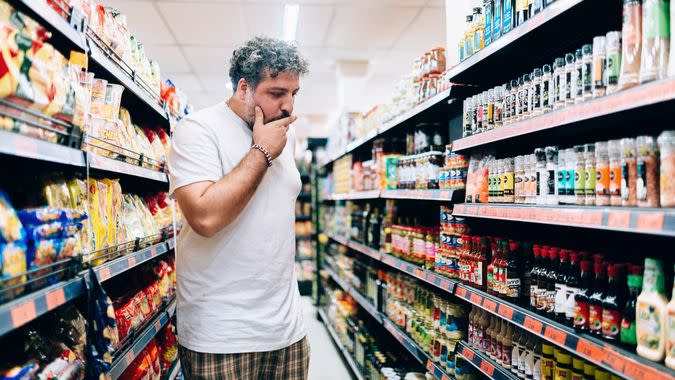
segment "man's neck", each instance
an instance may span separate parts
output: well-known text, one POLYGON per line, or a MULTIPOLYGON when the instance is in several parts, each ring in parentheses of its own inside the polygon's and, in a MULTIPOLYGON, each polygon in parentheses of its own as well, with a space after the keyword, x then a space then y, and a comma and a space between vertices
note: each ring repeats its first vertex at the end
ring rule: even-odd
POLYGON ((252 126, 246 120, 245 116, 244 105, 242 104, 233 97, 232 97, 226 101, 226 106, 230 108, 239 118, 243 120, 245 124, 250 128, 248 129, 252 129, 252 126))

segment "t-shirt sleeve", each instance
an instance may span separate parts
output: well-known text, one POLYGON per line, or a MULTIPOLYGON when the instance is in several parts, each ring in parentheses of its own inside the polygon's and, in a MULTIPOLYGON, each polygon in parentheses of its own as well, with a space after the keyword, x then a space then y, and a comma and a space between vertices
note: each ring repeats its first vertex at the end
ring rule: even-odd
POLYGON ((223 176, 223 171, 215 136, 211 130, 192 119, 183 119, 176 128, 173 137, 168 159, 170 175, 170 195, 173 195, 176 189, 195 183, 207 181, 215 182, 223 176))

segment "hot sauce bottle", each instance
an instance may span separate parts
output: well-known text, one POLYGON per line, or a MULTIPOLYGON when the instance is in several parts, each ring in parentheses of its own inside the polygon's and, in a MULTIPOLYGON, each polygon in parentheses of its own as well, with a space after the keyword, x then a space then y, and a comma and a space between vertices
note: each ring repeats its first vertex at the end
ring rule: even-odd
POLYGON ((603 301, 605 297, 607 285, 607 279, 606 275, 605 264, 596 262, 594 265, 594 269, 595 277, 593 291, 589 299, 589 332, 594 335, 602 335, 602 315, 603 301))
POLYGON ((496 249, 496 243, 492 241, 490 245, 492 254, 492 259, 486 269, 487 273, 486 277, 487 279, 487 293, 492 295, 496 295, 495 288, 495 261, 497 256, 495 255, 496 249))
POLYGON ((530 291, 530 310, 536 310, 537 306, 538 279, 541 262, 541 247, 535 244, 533 247, 534 260, 533 261, 533 266, 530 273, 530 277, 531 279, 529 293, 530 291))
POLYGON ((618 340, 620 337, 620 327, 622 316, 622 309, 624 305, 623 288, 623 283, 621 273, 622 266, 616 264, 609 265, 607 270, 608 274, 608 280, 606 293, 602 305, 602 334, 605 339, 612 340, 618 340))
POLYGON ((592 266, 592 262, 588 260, 581 261, 581 270, 579 292, 575 295, 574 318, 574 327, 579 331, 583 331, 585 332, 589 330, 589 298, 591 294, 593 281, 592 266))

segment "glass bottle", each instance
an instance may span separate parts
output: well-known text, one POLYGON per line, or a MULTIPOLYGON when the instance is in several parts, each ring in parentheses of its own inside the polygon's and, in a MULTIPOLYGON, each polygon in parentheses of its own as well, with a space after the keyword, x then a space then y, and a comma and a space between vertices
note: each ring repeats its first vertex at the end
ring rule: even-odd
POLYGON ((546 315, 547 306, 547 295, 549 275, 550 259, 549 261, 550 247, 546 246, 541 246, 541 254, 540 267, 537 278, 537 288, 536 303, 537 313, 540 315, 546 315))
POLYGON ((548 146, 545 148, 546 162, 547 179, 546 186, 545 199, 545 204, 550 205, 554 205, 558 204, 557 193, 557 185, 556 176, 558 161, 558 146, 548 146))
POLYGON ((494 88, 494 128, 500 128, 503 124, 503 87, 499 86, 494 88))
POLYGON ((519 343, 520 351, 518 361, 518 377, 522 379, 526 379, 526 363, 527 353, 528 349, 529 335, 526 331, 522 331, 520 337, 519 343))
POLYGON ((609 183, 610 205, 613 206, 621 206, 622 202, 621 191, 622 174, 621 155, 621 147, 620 140, 611 140, 607 142, 607 147, 609 158, 609 183))
POLYGON ((473 48, 474 46, 474 53, 484 48, 485 44, 484 32, 485 24, 485 20, 480 7, 474 7, 473 10, 474 37, 473 48))
POLYGON ((508 244, 508 250, 506 262, 506 299, 513 303, 519 303, 521 292, 521 285, 522 269, 520 265, 520 261, 518 255, 518 243, 512 240, 508 244))
POLYGON ((494 129, 495 125, 494 116, 494 104, 495 98, 494 89, 490 89, 487 93, 487 130, 491 130, 494 129))
POLYGON ((573 95, 574 103, 579 103, 583 102, 583 54, 582 49, 577 49, 575 52, 575 59, 573 81, 573 95))
POLYGON ((514 375, 518 376, 518 364, 520 356, 520 348, 521 350, 520 344, 521 334, 524 332, 519 328, 514 328, 513 334, 511 338, 512 344, 512 350, 510 356, 511 362, 509 368, 514 375))
POLYGON ((535 343, 534 355, 533 360, 533 375, 532 380, 542 380, 542 371, 543 353, 543 349, 541 341, 537 340, 535 343))
POLYGON ((642 0, 623 0, 623 19, 621 36, 622 38, 621 70, 620 79, 620 88, 624 89, 635 86, 639 83, 639 73, 641 64, 642 16, 642 0))
POLYGON ((502 115, 504 125, 507 125, 511 123, 511 94, 511 82, 508 82, 504 85, 505 87, 503 94, 503 117, 502 115))
POLYGON ((558 276, 559 262, 559 255, 560 249, 556 247, 551 247, 549 250, 549 265, 547 274, 548 274, 546 281, 546 316, 551 319, 555 319, 555 307, 556 285, 558 276))
POLYGON ((585 180, 584 184, 585 192, 585 205, 595 205, 596 172, 595 149, 595 144, 586 144, 584 157, 585 163, 585 180))
POLYGON ((576 205, 585 205, 585 155, 584 153, 585 149, 584 145, 578 145, 574 147, 574 151, 576 156, 575 163, 574 183, 575 201, 576 205))
POLYGON ((637 206, 637 167, 636 146, 636 142, 634 138, 623 138, 621 141, 621 150, 622 154, 621 159, 621 166, 622 170, 621 179, 621 192, 622 206, 637 206))
POLYGON ((576 158, 577 156, 573 148, 569 148, 565 150, 566 161, 565 186, 565 204, 576 204, 575 191, 575 172, 577 163, 576 162, 576 158))
POLYGON ((496 347, 495 335, 494 332, 497 325, 497 321, 495 316, 491 316, 489 320, 490 320, 489 326, 485 332, 486 334, 485 339, 487 340, 486 349, 486 353, 490 359, 494 360, 494 356, 496 347))
POLYGON ((502 160, 503 166, 502 182, 503 188, 503 193, 501 201, 505 203, 514 203, 514 158, 507 158, 502 160))
POLYGON ((639 265, 630 265, 630 273, 628 276, 628 285, 629 293, 626 299, 623 309, 621 324, 620 339, 621 343, 630 347, 633 348, 637 345, 636 326, 635 322, 637 297, 639 296, 642 286, 643 276, 643 267, 639 265))
POLYGON ((557 195, 558 203, 562 204, 566 204, 566 170, 567 166, 566 159, 566 150, 564 150, 559 152, 558 156, 557 175, 557 189, 556 193, 557 195))
POLYGON ((605 75, 606 77, 605 82, 607 86, 606 93, 611 94, 618 91, 621 62, 621 31, 611 31, 606 34, 606 62, 605 75))
POLYGON ((512 358, 513 344, 514 330, 513 325, 507 322, 503 322, 506 324, 506 331, 503 337, 503 341, 502 343, 503 347, 501 359, 501 363, 504 368, 508 370, 511 370, 512 358))
POLYGON ((466 21, 467 27, 465 35, 465 41, 464 46, 465 48, 464 59, 467 59, 474 54, 474 37, 475 33, 474 24, 474 17, 472 14, 466 16, 466 21))
POLYGON ((555 291, 554 312, 555 320, 560 323, 565 323, 565 310, 567 291, 567 285, 569 269, 568 261, 569 253, 566 249, 561 249, 559 255, 559 264, 555 281, 555 291))
POLYGON ((542 71, 543 71, 542 78, 541 95, 542 113, 550 112, 553 108, 554 100, 554 82, 553 78, 552 69, 550 65, 547 64, 543 66, 542 71))
POLYGON ((642 291, 637 299, 636 310, 636 332, 638 344, 637 349, 637 353, 641 356, 653 361, 659 362, 664 359, 665 354, 666 336, 666 316, 667 300, 665 290, 665 284, 662 261, 646 257, 642 291))
POLYGON ((533 73, 533 77, 531 93, 531 116, 537 116, 543 114, 542 96, 542 92, 543 76, 541 68, 536 68, 533 73))
POLYGON ((671 293, 671 300, 667 306, 667 317, 666 328, 667 330, 666 335, 667 339, 666 346, 666 354, 665 365, 671 369, 675 369, 675 285, 674 283, 671 293))
POLYGON ((605 95, 606 91, 605 74, 604 74, 606 62, 606 41, 604 36, 598 36, 593 39, 593 72, 592 79, 594 87, 593 86, 592 97, 595 98, 600 97, 605 95))
POLYGON ((582 68, 583 82, 583 100, 585 101, 592 98, 593 96, 594 83, 593 78, 593 45, 587 44, 582 46, 582 50, 583 58, 582 62, 583 64, 582 68))
POLYGON ((510 122, 513 123, 519 120, 517 110, 518 102, 518 98, 519 84, 518 80, 511 80, 511 91, 510 93, 511 101, 510 122))
POLYGON ((621 266, 611 264, 607 267, 608 279, 607 290, 602 305, 602 334, 603 338, 613 341, 620 339, 620 327, 624 303, 623 286, 623 279, 621 275, 621 266))
POLYGON ((533 311, 537 309, 537 302, 538 286, 539 274, 541 263, 541 247, 536 244, 532 247, 534 256, 533 265, 530 274, 531 281, 530 284, 529 308, 533 311))
POLYGON ((595 178, 595 204, 598 206, 610 206, 610 170, 608 148, 608 142, 597 142, 595 145, 595 159, 596 163, 595 178))
POLYGON ((581 280, 581 275, 580 258, 578 253, 571 251, 569 253, 570 262, 569 269, 566 281, 564 304, 564 317, 562 322, 561 322, 573 328, 574 322, 574 303, 575 295, 580 292, 581 280))
POLYGON ((533 379, 533 373, 535 361, 535 353, 536 337, 532 334, 528 334, 530 335, 526 346, 527 347, 525 361, 525 375, 527 380, 533 379))
POLYGON ((565 104, 566 85, 565 68, 565 60, 562 58, 556 58, 554 65, 554 71, 553 75, 554 79, 554 97, 555 101, 554 106, 553 104, 554 109, 559 109, 564 108, 565 104))
POLYGON ((565 56, 565 65, 564 69, 565 75, 565 88, 564 97, 565 105, 570 105, 574 104, 574 99, 573 86, 575 82, 574 78, 575 72, 575 56, 568 52, 565 56))
POLYGON ((523 156, 516 156, 514 159, 514 203, 518 204, 522 204, 524 200, 523 187, 523 179, 524 173, 523 160, 523 156))
POLYGON ((529 171, 530 175, 529 182, 529 204, 536 204, 538 199, 539 180, 537 164, 537 158, 535 154, 529 154, 529 171))
POLYGON ((639 78, 641 83, 664 78, 667 76, 670 36, 670 2, 663 0, 644 0, 642 3, 642 49, 641 64, 639 78))
POLYGON ((523 119, 523 109, 525 93, 524 76, 518 79, 517 86, 516 102, 515 115, 515 121, 519 121, 523 119))
POLYGON ((589 299, 592 291, 593 283, 593 263, 589 260, 584 260, 581 262, 580 283, 579 292, 575 295, 574 318, 574 326, 576 330, 583 332, 589 332, 589 319, 590 309, 589 299))
POLYGON ((523 82, 522 87, 521 112, 521 121, 530 117, 530 107, 529 103, 530 99, 531 83, 530 74, 524 74, 522 78, 523 82))
POLYGON ((659 176, 658 153, 658 149, 655 138, 651 136, 638 136, 636 140, 637 156, 637 179, 636 183, 637 201, 639 207, 659 207, 660 203, 659 188, 659 176))
POLYGON ((601 262, 595 262, 594 267, 595 277, 593 291, 589 299, 589 331, 592 335, 601 336, 602 332, 602 305, 607 289, 607 281, 605 265, 601 262))

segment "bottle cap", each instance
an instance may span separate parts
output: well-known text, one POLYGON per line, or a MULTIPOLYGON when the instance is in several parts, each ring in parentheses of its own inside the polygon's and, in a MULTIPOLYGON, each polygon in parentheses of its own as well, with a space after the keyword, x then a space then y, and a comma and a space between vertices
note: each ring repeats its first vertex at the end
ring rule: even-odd
POLYGON ((600 254, 601 253, 597 253, 592 256, 593 258, 593 262, 596 263, 601 263, 604 259, 604 255, 600 254))
POLYGON ((593 47, 593 45, 589 44, 587 44, 582 46, 582 51, 584 56, 588 55, 592 55, 593 47))
POLYGON ((535 68, 533 72, 535 77, 541 77, 542 75, 542 69, 538 68, 535 68))
POLYGON ((515 241, 511 240, 509 243, 509 247, 511 251, 516 251, 518 248, 518 243, 515 241))
POLYGON ((565 62, 563 58, 559 57, 560 58, 556 58, 554 64, 555 68, 563 68, 565 64, 565 62))
POLYGON ((565 60, 566 64, 574 64, 575 60, 575 56, 571 53, 567 53, 565 56, 565 60))
POLYGON ((582 49, 577 49, 575 53, 576 60, 581 60, 583 58, 583 54, 582 49))
POLYGON ((549 355, 553 355, 554 351, 554 347, 551 345, 546 343, 542 343, 542 350, 543 354, 549 355))
POLYGON ((518 81, 516 80, 511 80, 511 87, 512 89, 517 88, 518 84, 518 81))
POLYGON ((570 262, 575 263, 579 262, 579 253, 575 252, 571 250, 569 250, 569 256, 570 262))
POLYGON ((545 74, 551 73, 551 65, 547 64, 545 64, 542 69, 545 74))
POLYGON ((560 260, 563 261, 567 261, 569 255, 569 251, 565 249, 561 249, 559 253, 560 260))
POLYGON ((536 257, 541 255, 541 247, 539 245, 535 244, 532 248, 535 256, 536 257))
POLYGON ((636 275, 642 275, 644 270, 643 266, 639 265, 631 265, 630 270, 631 274, 636 275))
POLYGON ((582 261, 580 266, 582 271, 590 271, 592 267, 592 262, 588 260, 583 260, 585 261, 582 261))
POLYGON ((596 275, 600 275, 604 273, 606 271, 604 270, 605 266, 604 263, 595 263, 594 266, 594 271, 596 275))
POLYGON ((616 277, 618 274, 620 266, 618 265, 611 264, 607 266, 607 272, 608 276, 612 277, 616 277))
POLYGON ((580 358, 576 357, 574 357, 573 360, 573 368, 578 372, 583 372, 584 368, 584 360, 580 358))
POLYGON ((587 377, 594 377, 595 370, 595 366, 592 363, 586 362, 584 364, 584 375, 587 377))

